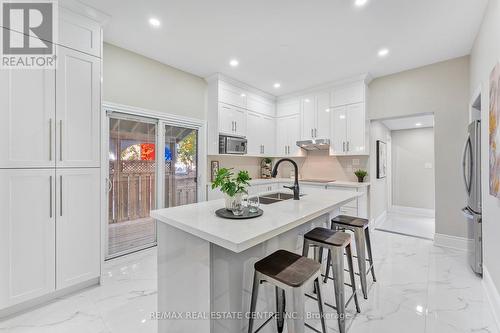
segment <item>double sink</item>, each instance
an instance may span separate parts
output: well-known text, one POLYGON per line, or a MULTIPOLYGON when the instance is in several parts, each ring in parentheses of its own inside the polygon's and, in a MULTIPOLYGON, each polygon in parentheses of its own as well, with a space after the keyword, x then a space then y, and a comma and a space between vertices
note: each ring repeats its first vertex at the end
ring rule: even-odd
MULTIPOLYGON (((293 194, 284 193, 278 192, 274 192, 276 193, 271 193, 260 196, 259 197, 259 202, 262 204, 266 205, 275 203, 291 199, 293 199, 293 194)), ((304 194, 299 195, 302 197, 304 194)))

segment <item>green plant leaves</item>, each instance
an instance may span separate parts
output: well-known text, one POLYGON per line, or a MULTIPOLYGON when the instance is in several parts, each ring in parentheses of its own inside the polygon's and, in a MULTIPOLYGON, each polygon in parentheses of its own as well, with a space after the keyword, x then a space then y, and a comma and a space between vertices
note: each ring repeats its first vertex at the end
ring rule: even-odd
POLYGON ((233 172, 232 173, 233 168, 221 168, 218 172, 214 181, 212 184, 212 189, 219 188, 224 193, 232 197, 240 193, 247 193, 246 187, 250 185, 249 182, 251 178, 246 170, 239 171, 236 177, 233 172))

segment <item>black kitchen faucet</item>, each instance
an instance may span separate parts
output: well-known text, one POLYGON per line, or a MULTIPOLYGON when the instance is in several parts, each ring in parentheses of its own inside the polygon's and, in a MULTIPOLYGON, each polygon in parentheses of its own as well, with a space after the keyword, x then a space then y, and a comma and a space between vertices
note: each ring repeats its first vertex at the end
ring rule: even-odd
POLYGON ((286 161, 290 162, 294 167, 295 171, 294 175, 295 175, 294 185, 292 186, 283 186, 292 190, 293 190, 294 196, 293 200, 298 200, 300 199, 300 195, 298 177, 298 168, 297 164, 293 160, 286 158, 282 159, 280 159, 275 165, 272 172, 272 178, 276 178, 278 171, 278 167, 281 162, 286 161))

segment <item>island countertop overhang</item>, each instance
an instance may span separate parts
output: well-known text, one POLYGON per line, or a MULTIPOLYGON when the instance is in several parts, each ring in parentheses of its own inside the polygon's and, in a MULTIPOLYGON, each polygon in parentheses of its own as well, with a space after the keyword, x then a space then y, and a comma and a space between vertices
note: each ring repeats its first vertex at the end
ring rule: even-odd
POLYGON ((224 200, 218 200, 208 201, 176 207, 155 210, 151 212, 151 216, 159 222, 164 223, 234 252, 239 253, 279 235, 300 225, 325 214, 329 213, 362 195, 361 193, 352 191, 324 190, 319 189, 310 191, 299 200, 288 200, 268 205, 262 205, 265 214, 257 218, 246 220, 229 220, 220 218, 215 215, 215 211, 224 206, 224 200))

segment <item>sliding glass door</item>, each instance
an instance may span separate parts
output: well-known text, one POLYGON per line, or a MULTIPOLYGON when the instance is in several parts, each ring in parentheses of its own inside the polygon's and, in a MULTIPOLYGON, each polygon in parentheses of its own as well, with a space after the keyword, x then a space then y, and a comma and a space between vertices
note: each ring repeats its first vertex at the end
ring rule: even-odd
POLYGON ((198 130, 184 127, 165 125, 165 160, 164 207, 171 207, 194 203, 198 201, 197 184, 198 166, 198 130))
POLYGON ((157 168, 155 148, 157 136, 157 121, 139 118, 135 120, 114 116, 109 118, 109 166, 108 219, 108 242, 107 257, 110 258, 155 245, 156 241, 156 225, 154 219, 149 216, 151 210, 156 208, 157 193, 156 186, 157 168))
POLYGON ((106 259, 116 257, 156 245, 156 222, 150 216, 150 211, 158 208, 171 207, 198 202, 198 129, 167 124, 161 120, 112 112, 108 114, 109 130, 109 166, 107 207, 108 205, 107 246, 106 259))

